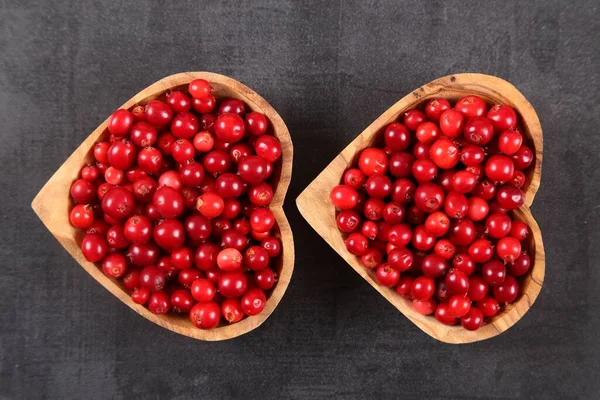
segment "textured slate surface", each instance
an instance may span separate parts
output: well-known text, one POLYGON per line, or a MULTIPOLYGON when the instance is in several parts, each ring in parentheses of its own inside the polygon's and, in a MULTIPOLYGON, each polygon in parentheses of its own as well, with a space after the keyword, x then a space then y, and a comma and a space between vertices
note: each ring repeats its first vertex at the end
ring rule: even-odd
POLYGON ((1 239, 0 244, 0 398, 102 399, 107 398, 395 398, 598 398, 600 283, 599 179, 600 123, 600 15, 597 1, 493 2, 350 1, 174 2, 150 1, 5 1, 0 2, 0 130, 2 134, 0 186, 1 239), (138 90, 166 75, 187 70, 207 70, 227 74, 247 84, 268 99, 288 124, 295 144, 295 171, 286 207, 296 238, 297 263, 293 281, 278 309, 262 327, 248 335, 225 343, 203 343, 170 333, 140 318, 101 288, 67 255, 30 210, 30 201, 55 169, 106 116, 138 90), (467 71, 495 74, 514 83, 537 108, 544 129, 545 145, 542 186, 533 208, 544 234, 547 258, 547 282, 532 311, 508 333, 486 342, 458 347, 435 342, 411 324, 355 273, 308 227, 295 208, 293 199, 352 138, 405 93, 437 77, 467 71))

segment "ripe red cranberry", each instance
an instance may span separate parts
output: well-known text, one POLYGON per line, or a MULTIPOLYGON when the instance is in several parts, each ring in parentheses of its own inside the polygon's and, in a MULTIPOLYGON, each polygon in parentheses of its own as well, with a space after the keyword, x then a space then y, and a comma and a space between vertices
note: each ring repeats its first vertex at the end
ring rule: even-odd
POLYGON ((485 168, 485 173, 487 177, 491 180, 495 182, 506 182, 512 179, 514 172, 514 168, 513 161, 506 156, 500 155, 493 155, 486 161, 485 168))
POLYGON ((71 196, 76 203, 85 204, 92 203, 96 198, 96 189, 94 185, 90 182, 84 179, 79 179, 72 184, 70 191, 71 196))
POLYGON ((374 198, 381 199, 387 197, 391 194, 392 188, 392 182, 388 177, 384 175, 380 175, 376 174, 369 177, 366 183, 365 188, 368 195, 374 198))
POLYGON ((499 136, 498 143, 499 150, 503 153, 510 156, 517 152, 521 146, 523 142, 523 137, 519 131, 515 130, 506 130, 499 136))
MULTIPOLYGON (((414 158, 419 159, 430 159, 430 156, 431 146, 432 145, 424 143, 418 142, 414 144, 413 150, 413 154, 414 158)), ((393 159, 394 155, 393 153, 392 157, 393 159)), ((404 153, 407 154, 409 153, 404 153)))
POLYGON ((214 125, 215 134, 217 139, 230 143, 235 143, 242 139, 245 133, 245 127, 244 120, 239 115, 232 113, 224 113, 219 115, 214 125))
POLYGON ((254 276, 254 280, 257 286, 263 290, 270 290, 276 283, 278 278, 276 273, 270 268, 266 268, 256 272, 254 276))
POLYGON ((164 186, 157 189, 153 196, 153 203, 163 218, 177 218, 183 211, 183 199, 180 192, 168 186, 164 186))
POLYGON ((419 125, 416 130, 415 134, 418 141, 422 143, 427 144, 431 143, 438 138, 441 134, 438 126, 435 123, 427 121, 429 122, 424 122, 419 125))
POLYGON ((171 219, 166 219, 157 224, 154 230, 153 235, 154 240, 158 245, 166 250, 171 251, 182 246, 185 240, 185 231, 183 225, 179 220, 171 219))
POLYGON ((414 259, 413 255, 409 249, 403 248, 395 248, 388 253, 388 264, 393 268, 401 272, 408 271, 411 267, 413 263, 414 259))
POLYGON ((179 113, 172 119, 170 127, 171 131, 173 135, 179 138, 190 139, 198 132, 200 125, 198 120, 194 114, 185 111, 179 113))
POLYGON ((411 141, 411 135, 409 131, 406 126, 397 122, 395 122, 388 125, 385 130, 384 135, 384 140, 386 145, 393 151, 403 151, 410 145, 411 141))
POLYGON ((267 130, 268 126, 268 121, 265 115, 261 113, 257 112, 251 112, 246 115, 245 119, 245 123, 246 129, 248 133, 254 136, 259 136, 265 134, 267 130))
POLYGON ((489 285, 493 286, 497 286, 501 284, 504 280, 506 276, 506 269, 503 263, 497 260, 492 260, 483 264, 481 271, 483 280, 489 285))
POLYGON ((140 275, 140 286, 152 292, 156 292, 162 290, 166 282, 166 278, 164 272, 155 266, 147 266, 141 270, 140 275))
POLYGON ((196 208, 201 214, 209 218, 214 218, 220 216, 224 208, 224 202, 222 198, 216 194, 211 192, 207 192, 198 197, 197 201, 196 208))
POLYGON ((470 331, 474 331, 480 328, 483 322, 483 313, 477 308, 471 307, 469 311, 465 316, 461 318, 461 323, 462 327, 470 331))
POLYGON ((424 276, 416 277, 412 282, 411 289, 411 293, 413 298, 419 300, 426 300, 432 297, 435 291, 435 282, 432 278, 424 276))
POLYGON ((496 247, 496 255, 506 263, 511 263, 520 256, 521 252, 521 246, 520 242, 516 239, 512 237, 503 237, 497 242, 496 247))
MULTIPOLYGON (((194 268, 188 268, 180 270, 178 277, 178 282, 185 288, 191 288, 193 282, 202 277, 202 275, 200 271, 194 268)), ((210 278, 207 271, 207 278, 211 279, 210 278)))
POLYGON ((362 226, 361 231, 367 238, 371 240, 375 240, 377 236, 378 232, 378 226, 375 222, 371 221, 365 221, 362 226))
POLYGON ((258 208, 251 212, 250 219, 250 225, 252 229, 257 232, 269 232, 272 227, 274 226, 275 220, 273 212, 267 208, 258 208))
POLYGON ((407 299, 412 299, 412 289, 413 277, 406 275, 402 275, 395 289, 398 294, 403 297, 407 299))
POLYGON ((156 126, 164 126, 168 124, 171 120, 173 116, 173 112, 167 104, 161 101, 157 100, 151 100, 146 104, 145 108, 145 112, 146 120, 156 126))
POLYGON ((398 282, 400 278, 400 274, 397 270, 392 268, 389 264, 386 263, 379 265, 376 271, 376 276, 377 280, 380 284, 384 286, 389 287, 395 286, 398 282))
POLYGON ((483 99, 478 96, 474 95, 468 95, 458 100, 455 105, 455 109, 465 115, 466 118, 469 118, 486 115, 487 111, 487 105, 483 99))
POLYGON ((128 217, 132 211, 134 204, 134 198, 132 193, 128 190, 122 187, 115 186, 108 190, 102 201, 102 209, 105 214, 116 219, 122 219, 128 217))
POLYGON ((468 291, 470 286, 470 282, 468 277, 466 273, 462 270, 455 268, 451 268, 448 272, 445 277, 444 281, 448 291, 449 295, 466 295, 468 291))
POLYGON ((451 326, 456 324, 457 318, 451 315, 450 316, 448 303, 439 303, 435 311, 435 318, 442 324, 451 326))
POLYGON ((282 149, 281 144, 278 139, 273 136, 267 135, 260 135, 256 140, 254 146, 255 153, 270 163, 274 163, 280 158, 282 153, 282 149))
POLYGON ((462 194, 455 192, 451 192, 446 195, 444 203, 444 210, 449 217, 456 219, 461 219, 467 215, 468 205, 468 201, 466 197, 462 194))
POLYGON ((454 268, 461 270, 467 274, 467 275, 471 275, 475 270, 475 264, 471 258, 466 254, 461 253, 454 256, 452 264, 454 268))
POLYGON ((444 135, 448 137, 453 138, 457 137, 461 135, 463 130, 465 118, 463 114, 456 110, 448 109, 442 113, 440 117, 439 122, 440 129, 444 135))
POLYGON ((261 289, 257 288, 250 289, 242 296, 241 301, 242 308, 245 314, 252 316, 259 314, 264 309, 266 302, 266 297, 264 293, 261 289))
POLYGON ((507 105, 495 105, 487 112, 487 118, 492 121, 494 128, 497 133, 502 132, 516 128, 517 120, 517 115, 514 109, 507 105))
POLYGON ((448 266, 446 262, 443 258, 435 254, 431 254, 424 257, 421 264, 421 268, 424 275, 435 279, 441 276, 445 273, 448 266))
POLYGON ((467 140, 469 142, 473 144, 482 146, 485 145, 491 141, 494 135, 494 128, 491 120, 484 117, 474 117, 467 120, 464 130, 464 136, 467 140))
POLYGON ((349 210, 344 210, 337 214, 336 220, 338 228, 343 232, 348 233, 355 231, 358 227, 360 223, 360 216, 355 211, 349 210))
POLYGON ((425 159, 419 159, 414 162, 412 166, 412 174, 418 182, 422 183, 432 181, 436 177, 438 170, 437 166, 431 160, 425 159))
POLYGON ((439 256, 446 260, 449 260, 453 258, 456 252, 456 246, 451 242, 447 239, 439 239, 435 244, 434 249, 434 253, 439 256))
POLYGON ((214 284, 207 279, 201 278, 194 281, 191 286, 191 294, 194 299, 199 302, 208 302, 212 301, 216 294, 217 290, 214 284))
POLYGON ((185 93, 179 90, 168 92, 166 98, 166 102, 169 106, 174 112, 187 112, 191 109, 192 103, 190 97, 185 93))
POLYGON ((499 188, 496 194, 496 199, 499 205, 504 208, 508 210, 516 209, 517 208, 524 204, 525 198, 524 192, 520 190, 509 184, 505 184, 499 188))
POLYGON ((380 225, 379 232, 382 233, 385 231, 387 233, 387 237, 385 237, 389 242, 399 247, 404 247, 410 243, 413 234, 411 229, 408 224, 404 223, 390 226, 387 230, 383 230, 380 225))
POLYGON ((413 299, 413 308, 419 313, 423 315, 429 315, 433 313, 435 311, 437 304, 436 300, 434 298, 430 298, 426 300, 423 300, 413 299))
POLYGON ((442 207, 444 198, 444 194, 442 188, 435 184, 427 182, 417 187, 414 200, 417 207, 422 210, 429 213, 437 211, 442 207))
POLYGON ((489 236, 496 239, 499 239, 506 236, 510 233, 512 225, 511 220, 509 216, 503 213, 493 213, 485 220, 486 231, 489 236))
POLYGON ((210 132, 204 131, 196 134, 192 142, 194 147, 198 152, 202 153, 206 153, 212 150, 214 146, 214 137, 210 132))
POLYGON ((222 316, 230 323, 238 322, 243 319, 244 313, 240 301, 237 299, 225 299, 221 305, 222 316))
POLYGON ((355 189, 350 186, 346 185, 338 185, 332 189, 330 196, 330 200, 335 207, 344 210, 351 209, 355 207, 358 201, 358 194, 355 189))
POLYGON ((468 199, 468 204, 467 217, 473 221, 480 221, 484 219, 487 215, 489 211, 489 207, 486 201, 480 197, 473 196, 468 199))
POLYGON ((260 271, 268 267, 270 261, 269 256, 266 250, 259 246, 251 246, 245 251, 244 256, 244 265, 249 269, 253 271, 260 271))
POLYGON ((404 205, 412 201, 415 195, 416 187, 414 183, 410 180, 401 178, 395 181, 392 188, 392 193, 391 195, 392 201, 397 202, 404 205))
POLYGON ((450 241, 455 244, 459 246, 466 246, 475 240, 475 226, 470 220, 464 219, 455 222, 451 225, 449 237, 450 241))
POLYGON ((207 80, 199 78, 200 79, 195 79, 190 82, 188 86, 188 90, 191 96, 195 98, 204 98, 211 95, 212 87, 210 83, 207 80))
POLYGON ((422 111, 414 109, 416 110, 410 110, 404 113, 403 121, 405 126, 412 131, 416 131, 419 125, 427 120, 425 115, 422 111))
POLYGON ((498 313, 500 308, 498 301, 491 297, 486 297, 476 303, 477 308, 480 310, 485 317, 492 317, 498 313))
POLYGON ((170 297, 163 291, 156 291, 158 292, 151 293, 148 302, 148 308, 152 313, 157 314, 164 314, 168 313, 171 308, 170 297))
POLYGON ((345 184, 350 186, 357 190, 363 186, 366 181, 366 177, 364 173, 360 169, 356 168, 349 168, 344 174, 343 180, 345 184))
POLYGON ((462 147, 461 154, 461 161, 464 165, 469 166, 474 166, 482 163, 485 157, 485 153, 483 149, 479 146, 474 144, 467 144, 462 147))
POLYGON ((507 275, 503 283, 497 286, 493 287, 493 293, 494 297, 498 302, 503 303, 511 303, 515 301, 519 293, 519 285, 516 279, 512 275, 507 275))
POLYGON ((442 114, 446 111, 451 109, 451 106, 448 100, 444 98, 434 98, 427 103, 425 107, 425 113, 428 119, 437 122, 439 121, 442 114))
POLYGON ((368 239, 361 233, 354 232, 356 233, 352 233, 346 238, 345 243, 347 250, 351 253, 358 256, 362 256, 366 251, 368 247, 368 239))
POLYGON ((108 129, 111 134, 118 136, 123 136, 127 134, 131 128, 133 124, 134 120, 133 114, 128 111, 123 109, 119 109, 113 113, 109 119, 108 124, 108 129))
POLYGON ((530 166, 533 163, 534 155, 531 149, 527 145, 522 145, 511 157, 513 161, 515 168, 519 170, 524 170, 530 166))
POLYGON ((188 313, 191 309, 194 303, 192 296, 188 290, 182 289, 177 289, 172 292, 170 299, 170 302, 173 308, 173 311, 177 313, 188 313))
POLYGON ((458 147, 454 143, 454 142, 448 139, 438 139, 431 145, 430 152, 430 156, 433 161, 439 168, 448 169, 454 167, 458 162, 460 158, 460 152, 458 147))
POLYGON ((217 257, 220 250, 218 246, 212 243, 204 243, 199 246, 196 250, 194 261, 196 266, 200 269, 204 271, 208 271, 213 269, 217 267, 217 257))
POLYGON ((191 308, 190 313, 190 319, 193 324, 197 327, 201 329, 212 329, 218 326, 221 318, 221 310, 218 304, 214 302, 208 302, 204 303, 198 303, 191 308))
POLYGON ((243 179, 247 182, 251 184, 257 184, 261 182, 267 178, 267 162, 262 158, 258 156, 251 155, 241 158, 238 164, 238 172, 243 179))
POLYGON ((463 295, 455 295, 450 298, 448 305, 449 309, 448 307, 449 314, 455 317, 460 318, 464 316, 468 313, 471 308, 471 300, 467 296, 463 295))
POLYGON ((223 173, 229 170, 231 164, 231 160, 229 156, 226 151, 220 150, 213 150, 206 154, 203 160, 203 165, 206 171, 212 174, 216 174, 223 173))
POLYGON ((360 169, 365 175, 370 176, 376 174, 385 174, 387 170, 388 166, 388 158, 384 151, 380 149, 374 148, 367 148, 360 153, 358 164, 360 169))
POLYGON ((393 177, 398 178, 406 178, 411 176, 413 165, 416 159, 410 153, 404 152, 399 152, 392 154, 389 160, 389 172, 393 177))
POLYGON ((471 276, 469 279, 468 291, 467 294, 469 298, 473 301, 479 301, 483 299, 487 295, 489 288, 485 281, 479 276, 471 276))
POLYGON ((468 253, 470 257, 474 262, 479 263, 484 263, 488 261, 493 257, 494 251, 491 242, 485 239, 480 238, 471 243, 468 249, 468 253))
POLYGON ((528 254, 523 253, 513 261, 515 262, 507 263, 507 268, 509 273, 514 276, 519 277, 524 275, 530 270, 531 264, 531 260, 528 254))

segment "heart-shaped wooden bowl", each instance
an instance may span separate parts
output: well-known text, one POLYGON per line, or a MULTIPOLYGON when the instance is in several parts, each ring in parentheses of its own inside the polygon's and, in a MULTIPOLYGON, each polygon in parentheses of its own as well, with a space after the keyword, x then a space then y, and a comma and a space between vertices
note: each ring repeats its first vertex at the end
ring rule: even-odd
POLYGON ((473 342, 493 337, 508 329, 518 321, 532 305, 541 290, 545 272, 545 258, 541 232, 529 209, 540 183, 542 154, 542 132, 540 122, 534 109, 521 93, 511 84, 499 78, 487 75, 466 73, 448 76, 437 79, 415 90, 400 100, 386 111, 369 126, 338 155, 298 197, 296 203, 302 215, 317 232, 355 270, 381 294, 416 325, 431 336, 441 341, 455 344, 473 342), (526 197, 525 204, 519 209, 513 212, 514 217, 527 223, 532 231, 529 239, 533 266, 530 274, 521 284, 522 293, 519 298, 477 331, 468 331, 459 326, 447 326, 440 323, 431 316, 423 316, 413 309, 411 302, 398 295, 394 290, 378 284, 374 273, 360 264, 359 258, 348 252, 344 244, 344 238, 336 226, 335 209, 330 200, 329 195, 332 188, 340 183, 344 171, 355 164, 356 157, 364 148, 372 146, 380 140, 385 126, 395 121, 406 111, 416 108, 422 108, 430 98, 441 97, 455 101, 468 94, 477 94, 489 103, 497 103, 511 105, 519 115, 519 123, 527 140, 527 144, 533 147, 535 154, 535 163, 530 169, 525 187, 526 197))
POLYGON ((95 143, 108 137, 107 125, 108 119, 92 132, 55 173, 39 192, 32 203, 32 208, 50 231, 62 245, 89 274, 121 301, 148 320, 177 333, 201 340, 214 341, 230 339, 251 331, 263 323, 274 310, 283 296, 291 279, 294 263, 294 246, 292 233, 282 207, 290 181, 293 162, 293 146, 289 132, 283 120, 271 105, 254 91, 234 79, 218 74, 206 72, 190 72, 176 74, 160 80, 141 91, 125 103, 121 108, 130 109, 139 104, 145 104, 152 99, 163 98, 167 90, 185 88, 193 79, 202 78, 212 83, 214 97, 232 97, 242 100, 254 111, 258 111, 266 115, 272 125, 274 135, 282 144, 282 162, 275 165, 274 176, 278 183, 270 206, 276 217, 278 232, 282 245, 282 251, 275 269, 279 276, 279 280, 272 292, 263 311, 258 315, 246 318, 239 322, 231 325, 223 325, 211 330, 201 330, 192 325, 188 317, 171 314, 155 315, 146 308, 133 302, 128 291, 120 282, 107 277, 98 266, 85 260, 80 249, 81 234, 69 224, 69 211, 72 204, 69 194, 70 185, 77 179, 81 167, 93 160, 93 147, 95 143))

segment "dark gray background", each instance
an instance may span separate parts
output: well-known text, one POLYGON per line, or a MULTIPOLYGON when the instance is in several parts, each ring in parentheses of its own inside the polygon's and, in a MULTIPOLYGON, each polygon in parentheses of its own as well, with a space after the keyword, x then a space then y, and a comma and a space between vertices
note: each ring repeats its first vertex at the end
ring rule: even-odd
POLYGON ((549 2, 296 1, 229 2, 163 1, 85 1, 41 2, 0 0, 0 129, 2 133, 0 187, 1 236, 0 247, 0 398, 236 398, 367 398, 380 397, 429 398, 597 398, 599 390, 600 235, 599 166, 600 15, 597 1, 549 2), (30 201, 53 172, 100 122, 134 93, 168 74, 196 70, 214 71, 234 77, 262 94, 286 120, 295 144, 294 176, 285 206, 295 235, 297 258, 293 280, 277 311, 257 330, 237 339, 221 343, 204 343, 180 336, 147 322, 112 297, 80 268, 50 235, 30 209, 30 201), (295 208, 294 198, 359 131, 406 93, 437 77, 459 72, 481 72, 499 76, 514 83, 537 109, 544 129, 545 147, 542 185, 533 208, 544 235, 547 263, 545 286, 534 307, 514 328, 499 337, 473 345, 455 346, 439 343, 417 329, 355 273, 308 227, 295 208))

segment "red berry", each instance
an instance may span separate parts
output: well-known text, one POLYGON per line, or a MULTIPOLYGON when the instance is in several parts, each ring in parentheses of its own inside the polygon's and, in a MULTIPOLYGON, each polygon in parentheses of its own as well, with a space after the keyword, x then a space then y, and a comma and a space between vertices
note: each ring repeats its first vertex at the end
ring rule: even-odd
POLYGON ((386 173, 388 166, 388 160, 387 156, 384 151, 376 148, 367 148, 361 152, 358 163, 360 169, 365 175, 370 176, 376 174, 382 174, 386 173))
POLYGON ((259 314, 264 308, 266 304, 266 297, 264 293, 261 289, 257 288, 250 289, 242 296, 241 301, 242 308, 245 314, 252 316, 259 314))
POLYGON ((205 303, 198 303, 192 307, 189 314, 191 322, 197 327, 201 329, 212 329, 218 326, 221 318, 221 310, 218 304, 214 302, 207 302, 205 303))
POLYGON ((449 314, 455 317, 460 318, 464 316, 468 313, 471 308, 471 300, 467 296, 463 295, 455 295, 450 298, 448 305, 448 310, 449 314))
POLYGON ((398 282, 400 278, 400 274, 397 269, 392 268, 389 264, 385 263, 377 267, 376 274, 377 280, 381 285, 389 287, 395 286, 398 282))
POLYGON ((190 82, 188 86, 188 90, 191 96, 198 99, 204 98, 210 96, 212 89, 211 84, 207 80, 199 78, 200 79, 195 79, 190 82))
POLYGON ((108 124, 108 129, 111 134, 118 136, 123 136, 127 134, 131 128, 134 121, 134 117, 132 113, 128 111, 123 109, 119 109, 113 113, 109 119, 108 124))
POLYGON ((483 322, 483 314, 478 308, 472 307, 469 311, 465 316, 461 318, 461 325, 466 329, 472 331, 479 329, 483 322))

